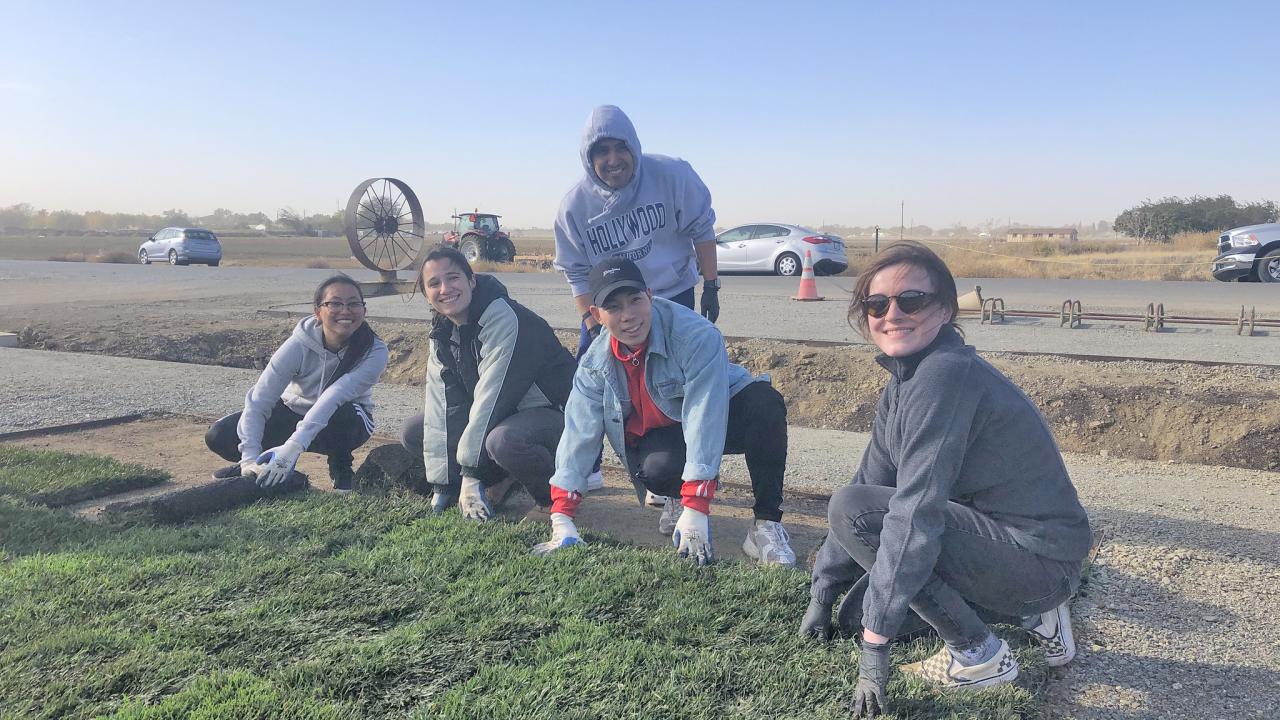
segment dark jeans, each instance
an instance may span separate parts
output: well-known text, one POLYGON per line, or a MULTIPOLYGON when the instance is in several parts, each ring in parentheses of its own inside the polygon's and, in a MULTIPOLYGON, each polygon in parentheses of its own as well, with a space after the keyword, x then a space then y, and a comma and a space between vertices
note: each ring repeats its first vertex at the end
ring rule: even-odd
MULTIPOLYGON (((522 485, 540 506, 546 507, 552 503, 549 481, 555 470, 555 455, 564 424, 563 412, 553 408, 543 407, 516 412, 495 425, 485 438, 481 466, 495 466, 500 471, 483 473, 485 486, 496 484, 506 477, 511 477, 522 485)), ((424 414, 418 414, 408 420, 404 427, 401 441, 406 450, 421 458, 423 451, 423 432, 424 414)), ((455 492, 460 489, 460 478, 450 480, 455 492)))
MULTIPOLYGON (((353 462, 353 451, 369 440, 373 429, 373 419, 364 408, 353 403, 345 403, 336 410, 325 427, 317 435, 306 450, 328 456, 330 469, 351 469, 353 462)), ((241 460, 237 427, 243 411, 225 416, 214 423, 205 435, 206 444, 211 451, 232 463, 241 460)), ((264 426, 261 444, 264 450, 279 446, 290 438, 303 416, 289 409, 281 399, 273 408, 264 426)))
MULTIPOLYGON (((787 451, 786 405, 782 397, 768 382, 752 382, 730 399, 724 454, 744 454, 751 481, 755 503, 753 508, 755 519, 778 521, 782 518, 782 493, 787 451)), ((634 478, 654 494, 680 497, 686 450, 682 425, 676 424, 653 430, 640 438, 636 446, 627 448, 627 464, 632 469, 634 478)))
MULTIPOLYGON (((971 604, 1017 619, 1049 611, 1069 598, 1079 583, 1080 563, 1048 560, 1018 546, 999 522, 960 503, 948 502, 945 512, 945 529, 940 542, 941 550, 928 581, 910 603, 910 608, 937 631, 944 641, 954 646, 965 646, 983 640, 990 630, 971 604)), ((832 495, 828 510, 830 531, 814 563, 811 597, 829 604, 875 563, 883 520, 896 488, 865 485, 846 485, 832 495)))

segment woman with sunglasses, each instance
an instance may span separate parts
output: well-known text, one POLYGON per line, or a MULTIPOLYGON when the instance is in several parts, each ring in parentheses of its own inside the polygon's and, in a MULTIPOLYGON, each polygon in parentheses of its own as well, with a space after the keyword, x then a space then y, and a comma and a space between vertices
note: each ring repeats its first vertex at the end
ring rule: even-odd
POLYGON ((353 476, 353 451, 365 443, 374 431, 371 392, 388 363, 388 348, 365 321, 365 302, 359 285, 350 277, 339 274, 322 281, 313 294, 314 314, 301 320, 273 356, 246 398, 243 410, 217 420, 205 436, 206 444, 213 452, 234 464, 214 472, 214 478, 253 475, 261 486, 275 485, 288 477, 304 449, 325 455, 335 491, 351 492, 353 476))
POLYGON ((1018 387, 966 345, 955 321, 958 310, 955 281, 945 263, 923 244, 901 241, 878 255, 858 278, 848 320, 883 353, 875 359, 891 375, 877 405, 870 442, 852 483, 834 492, 828 508, 830 531, 814 563, 810 605, 801 626, 802 634, 823 637, 831 632, 833 601, 845 592, 837 617, 844 632, 861 632, 862 654, 853 704, 855 716, 886 712, 885 687, 890 674, 889 643, 895 637, 932 627, 946 644, 937 655, 901 668, 943 688, 971 688, 1007 683, 1017 678, 1018 666, 1006 642, 994 636, 978 612, 1020 619, 1045 649, 1050 666, 1064 665, 1075 655, 1067 602, 1079 584, 1081 564, 1092 542, 1089 526, 1050 429, 1036 407, 1018 387))

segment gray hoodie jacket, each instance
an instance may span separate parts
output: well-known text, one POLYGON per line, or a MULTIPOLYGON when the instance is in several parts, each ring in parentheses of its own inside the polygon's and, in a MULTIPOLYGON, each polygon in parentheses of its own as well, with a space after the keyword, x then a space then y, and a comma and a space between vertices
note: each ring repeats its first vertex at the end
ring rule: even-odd
POLYGON ((1002 524, 1021 547, 1043 557, 1064 562, 1083 560, 1091 544, 1091 533, 1087 515, 1080 503, 1050 429, 1037 407, 1014 383, 980 357, 953 329, 945 325, 931 346, 907 358, 877 357, 877 361, 893 375, 876 408, 871 440, 853 482, 896 488, 883 521, 880 543, 863 602, 863 626, 891 638, 899 630, 911 602, 931 575, 940 552, 947 502, 962 503, 1002 524))
POLYGON ((556 241, 555 266, 566 275, 575 297, 588 292, 588 271, 606 257, 625 257, 637 263, 654 294, 668 299, 696 285, 698 275, 693 245, 713 241, 715 218, 710 192, 688 162, 676 158, 642 153, 640 143, 630 119, 618 107, 606 105, 594 109, 583 132, 580 154, 585 174, 563 198, 554 226, 556 241), (614 191, 597 176, 590 161, 590 147, 601 138, 623 139, 635 159, 635 174, 629 185, 614 191))
POLYGON ((237 428, 242 460, 254 460, 263 450, 261 440, 266 421, 277 401, 281 399, 288 408, 303 416, 290 439, 307 448, 339 407, 350 401, 364 407, 371 419, 373 407, 371 389, 378 381, 388 362, 388 348, 379 337, 362 361, 326 389, 324 385, 336 370, 345 350, 334 353, 325 349, 321 324, 314 316, 299 321, 291 336, 273 355, 256 383, 247 393, 243 412, 237 428))

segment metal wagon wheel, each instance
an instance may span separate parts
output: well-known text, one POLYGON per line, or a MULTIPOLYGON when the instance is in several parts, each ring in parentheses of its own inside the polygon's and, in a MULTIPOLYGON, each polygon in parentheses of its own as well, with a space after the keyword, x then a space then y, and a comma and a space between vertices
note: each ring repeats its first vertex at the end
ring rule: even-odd
POLYGON ((367 267, 393 277, 396 271, 412 268, 425 249, 425 223, 421 205, 416 195, 406 183, 394 178, 371 178, 359 184, 350 196, 345 213, 345 232, 354 257, 367 267))

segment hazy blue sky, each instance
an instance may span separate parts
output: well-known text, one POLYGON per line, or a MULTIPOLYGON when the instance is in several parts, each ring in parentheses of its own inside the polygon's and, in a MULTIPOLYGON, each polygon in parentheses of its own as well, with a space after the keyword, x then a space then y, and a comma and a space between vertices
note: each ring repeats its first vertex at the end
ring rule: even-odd
POLYGON ((594 104, 617 103, 633 118, 645 150, 689 159, 711 188, 721 226, 758 220, 894 225, 903 200, 908 220, 937 226, 993 220, 1053 224, 1105 219, 1149 196, 1229 193, 1240 200, 1280 199, 1279 2, 847 2, 813 3, 687 2, 209 3, 0 2, 0 206, 24 202, 50 209, 209 213, 218 206, 238 211, 333 211, 366 176, 397 176, 416 188, 430 222, 472 206, 503 214, 513 226, 550 226, 561 196, 582 172, 577 152, 582 124, 594 104))

